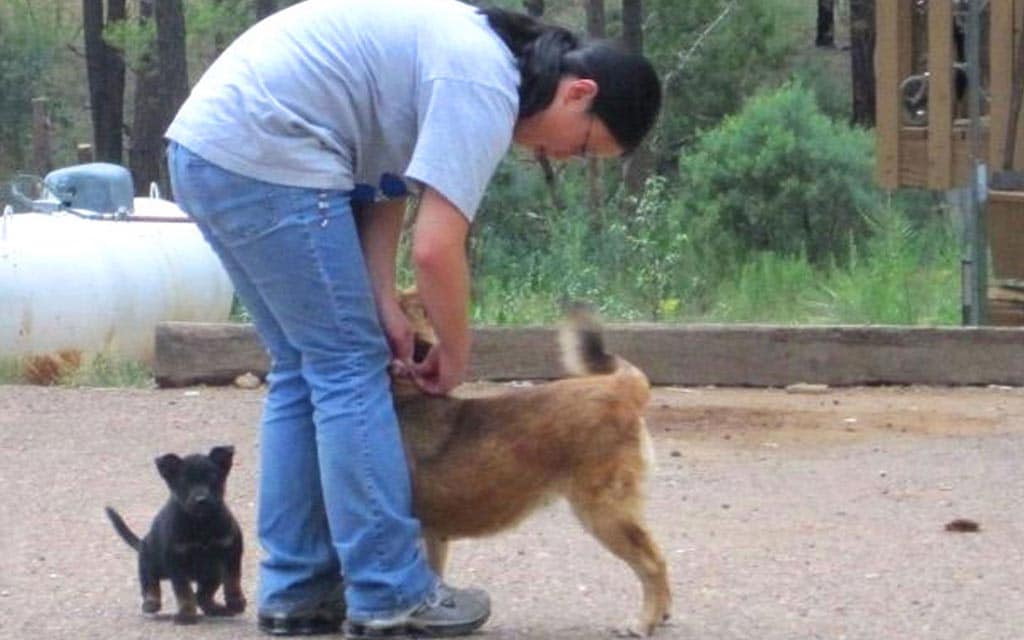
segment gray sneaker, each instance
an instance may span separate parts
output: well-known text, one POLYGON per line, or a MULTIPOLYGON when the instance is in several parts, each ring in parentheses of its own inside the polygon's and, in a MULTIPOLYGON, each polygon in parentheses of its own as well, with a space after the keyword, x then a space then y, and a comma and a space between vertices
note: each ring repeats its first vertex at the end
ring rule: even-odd
POLYGON ((345 620, 344 631, 346 638, 376 638, 410 634, 437 637, 457 636, 469 634, 484 624, 490 615, 490 600, 487 593, 479 589, 456 589, 443 584, 437 586, 422 603, 405 612, 390 618, 363 620, 345 620))

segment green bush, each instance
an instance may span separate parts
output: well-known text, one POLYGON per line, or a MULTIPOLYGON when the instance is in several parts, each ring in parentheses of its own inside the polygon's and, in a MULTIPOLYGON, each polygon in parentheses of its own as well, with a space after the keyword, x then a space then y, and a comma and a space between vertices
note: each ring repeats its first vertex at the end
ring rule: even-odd
POLYGON ((812 93, 798 83, 789 83, 777 90, 754 97, 738 115, 727 118, 721 126, 704 134, 680 163, 682 182, 703 233, 701 239, 725 253, 737 252, 738 257, 761 251, 772 251, 788 256, 806 255, 813 265, 846 258, 852 241, 854 247, 869 233, 861 215, 880 206, 880 193, 872 181, 872 139, 870 134, 830 120, 817 106, 812 93))

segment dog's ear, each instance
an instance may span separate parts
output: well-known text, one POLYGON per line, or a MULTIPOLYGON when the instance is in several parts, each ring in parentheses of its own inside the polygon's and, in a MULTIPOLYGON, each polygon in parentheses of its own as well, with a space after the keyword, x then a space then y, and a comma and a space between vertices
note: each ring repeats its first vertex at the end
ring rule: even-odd
POLYGON ((155 459, 156 466, 161 476, 168 482, 172 482, 177 478, 181 471, 183 464, 182 458, 177 455, 173 454, 166 454, 155 459))
POLYGON ((399 292, 397 296, 399 306, 408 319, 415 338, 414 349, 414 361, 421 361, 430 347, 438 342, 436 334, 430 322, 418 292, 414 287, 399 292))
POLYGON ((233 460, 234 450, 234 446, 218 446, 211 449, 208 456, 223 472, 226 475, 231 468, 233 460))

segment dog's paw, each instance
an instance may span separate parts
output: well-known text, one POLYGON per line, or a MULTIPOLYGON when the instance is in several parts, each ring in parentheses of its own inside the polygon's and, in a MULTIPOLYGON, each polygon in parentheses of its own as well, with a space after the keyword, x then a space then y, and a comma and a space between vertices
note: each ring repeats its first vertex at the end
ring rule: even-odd
POLYGON ((174 617, 174 623, 181 625, 192 625, 198 623, 198 616, 196 613, 184 612, 179 612, 174 617))
POLYGON ((147 614, 154 614, 160 611, 161 607, 161 603, 159 600, 149 599, 145 599, 141 606, 142 611, 147 614))
POLYGON ((667 614, 660 622, 638 621, 626 627, 620 627, 612 629, 612 636, 619 638, 646 638, 653 635, 658 627, 666 624, 668 617, 667 614))

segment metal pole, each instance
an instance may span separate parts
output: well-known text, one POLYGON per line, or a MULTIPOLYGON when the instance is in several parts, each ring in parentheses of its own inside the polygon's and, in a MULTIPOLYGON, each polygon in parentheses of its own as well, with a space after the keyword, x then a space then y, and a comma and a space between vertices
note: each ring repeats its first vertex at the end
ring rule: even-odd
POLYGON ((967 0, 966 49, 969 153, 971 172, 970 193, 965 230, 965 244, 966 254, 963 260, 963 324, 976 326, 984 323, 986 318, 987 284, 987 246, 984 219, 985 200, 987 195, 986 165, 981 150, 981 111, 980 56, 981 10, 985 0, 967 0))

